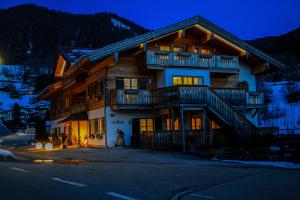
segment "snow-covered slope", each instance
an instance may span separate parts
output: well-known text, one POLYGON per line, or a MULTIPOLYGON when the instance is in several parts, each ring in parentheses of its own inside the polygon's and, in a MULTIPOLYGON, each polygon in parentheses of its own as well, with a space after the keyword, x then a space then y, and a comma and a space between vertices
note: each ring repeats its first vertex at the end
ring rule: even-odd
POLYGON ((296 91, 300 91, 300 82, 288 82, 285 81, 281 82, 267 82, 263 84, 263 89, 264 87, 266 97, 270 101, 267 105, 267 109, 265 113, 260 114, 259 119, 259 126, 266 127, 278 127, 281 129, 280 133, 292 133, 289 129, 293 129, 296 133, 300 134, 300 101, 292 102, 288 102, 288 95, 296 91))
POLYGON ((111 22, 115 27, 120 28, 127 30, 130 30, 131 28, 118 20, 114 18, 111 18, 111 22))

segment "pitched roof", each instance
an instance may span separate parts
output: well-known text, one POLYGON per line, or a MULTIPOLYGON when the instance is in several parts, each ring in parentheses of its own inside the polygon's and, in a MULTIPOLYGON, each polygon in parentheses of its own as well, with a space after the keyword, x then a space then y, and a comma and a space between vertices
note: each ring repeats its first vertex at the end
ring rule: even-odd
POLYGON ((230 42, 247 51, 248 52, 253 54, 259 57, 273 65, 282 70, 286 68, 287 66, 255 48, 246 43, 242 40, 237 37, 205 19, 199 16, 194 17, 174 24, 151 32, 134 37, 100 48, 81 56, 75 63, 79 63, 83 57, 87 57, 90 63, 104 58, 114 53, 126 50, 146 42, 182 29, 186 29, 187 28, 198 24, 204 28, 222 37, 230 42))

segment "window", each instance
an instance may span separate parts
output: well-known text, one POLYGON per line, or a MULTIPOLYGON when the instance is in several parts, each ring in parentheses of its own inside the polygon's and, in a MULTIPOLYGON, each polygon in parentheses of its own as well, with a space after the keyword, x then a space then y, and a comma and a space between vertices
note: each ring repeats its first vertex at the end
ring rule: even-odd
POLYGON ((102 138, 104 134, 104 118, 95 118, 97 119, 93 119, 89 120, 89 137, 91 138, 95 138, 102 139, 102 138))
POLYGON ((138 82, 136 78, 124 78, 124 89, 138 89, 138 82))
POLYGON ((154 124, 153 119, 141 119, 139 120, 140 124, 140 134, 143 134, 145 132, 153 132, 154 128, 154 124))
POLYGON ((99 96, 103 95, 104 91, 104 81, 102 78, 100 81, 96 81, 89 85, 88 86, 88 95, 90 98, 97 97, 101 97, 99 96))
POLYGON ((192 130, 198 130, 202 129, 202 119, 199 117, 192 117, 191 121, 192 119, 192 130))
POLYGON ((138 79, 136 78, 129 78, 117 77, 116 80, 116 89, 129 89, 133 90, 134 89, 138 89, 138 79))
POLYGON ((213 53, 212 49, 200 49, 200 53, 203 54, 212 54, 213 53))
POLYGON ((64 107, 65 109, 69 109, 70 107, 70 97, 66 97, 64 100, 64 107))
MULTIPOLYGON (((179 119, 180 118, 175 118, 174 123, 174 130, 180 130, 179 119)), ((168 131, 171 131, 172 129, 171 124, 171 120, 172 119, 168 118, 166 120, 166 127, 168 131)))
POLYGON ((211 124, 211 128, 214 129, 220 129, 221 127, 214 121, 212 121, 211 124))
POLYGON ((56 135, 59 135, 60 133, 60 127, 55 127, 57 128, 52 128, 52 133, 56 135))
POLYGON ((174 47, 173 50, 175 52, 183 52, 183 48, 181 47, 174 47))
POLYGON ((173 85, 203 85, 204 82, 203 77, 199 77, 185 76, 173 76, 173 85))
POLYGON ((170 51, 171 50, 170 46, 165 45, 161 45, 163 46, 160 46, 160 51, 170 51))

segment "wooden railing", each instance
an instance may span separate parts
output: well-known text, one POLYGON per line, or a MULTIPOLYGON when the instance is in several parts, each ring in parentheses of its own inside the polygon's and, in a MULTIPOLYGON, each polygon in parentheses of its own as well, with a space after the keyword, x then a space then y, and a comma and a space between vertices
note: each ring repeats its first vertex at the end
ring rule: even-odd
POLYGON ((264 97, 263 93, 259 92, 247 92, 246 95, 246 105, 263 105, 264 103, 264 97))
POLYGON ((231 104, 232 105, 245 105, 246 101, 246 90, 233 88, 214 88, 213 91, 219 95, 221 97, 227 102, 231 104))
MULTIPOLYGON (((153 90, 116 90, 112 91, 111 96, 111 105, 128 105, 145 106, 171 104, 169 103, 178 104, 206 104, 206 100, 207 86, 172 86, 170 87, 160 88, 153 90)), ((250 94, 246 90, 233 88, 214 88, 213 91, 224 100, 229 104, 236 106, 246 106, 263 105, 263 93, 258 93, 250 94)))
POLYGON ((215 69, 219 69, 238 70, 239 63, 238 62, 238 57, 234 56, 224 56, 218 55, 200 54, 192 53, 178 52, 156 51, 152 51, 148 50, 147 53, 147 64, 150 65, 176 66, 189 67, 206 68, 215 69))
POLYGON ((152 97, 150 90, 113 90, 111 96, 111 105, 151 105, 152 103, 152 97))
MULTIPOLYGON (((141 136, 141 144, 143 148, 155 148, 153 149, 179 147, 182 145, 182 136, 180 131, 171 131, 159 130, 161 131, 146 132, 142 133, 141 136)), ((185 130, 185 142, 187 146, 191 145, 196 146, 208 145, 209 143, 209 139, 208 135, 205 134, 203 130, 185 130)))
POLYGON ((249 138, 258 134, 258 130, 254 124, 253 124, 241 114, 235 111, 226 101, 219 97, 219 95, 213 91, 213 90, 206 86, 175 86, 171 87, 154 90, 153 92, 153 103, 158 104, 204 104, 217 116, 218 116, 225 122, 230 126, 234 128, 240 135, 244 137, 249 138))
POLYGON ((259 92, 249 92, 243 89, 231 88, 214 88, 213 91, 219 95, 221 97, 228 103, 235 106, 239 105, 248 106, 263 106, 264 104, 264 97, 263 93, 259 92))

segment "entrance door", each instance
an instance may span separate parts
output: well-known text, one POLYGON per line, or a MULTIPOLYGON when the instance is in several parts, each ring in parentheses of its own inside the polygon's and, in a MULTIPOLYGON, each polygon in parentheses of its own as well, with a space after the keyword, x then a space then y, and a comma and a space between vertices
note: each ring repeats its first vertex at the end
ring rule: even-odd
POLYGON ((132 129, 131 144, 132 147, 140 147, 141 143, 140 138, 140 120, 138 119, 133 119, 132 122, 132 129))

